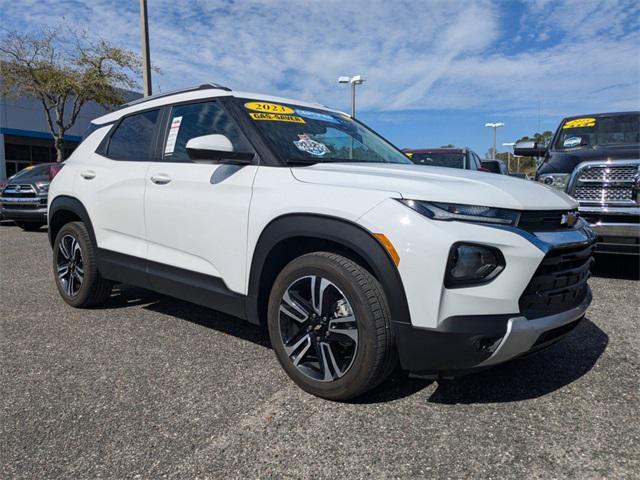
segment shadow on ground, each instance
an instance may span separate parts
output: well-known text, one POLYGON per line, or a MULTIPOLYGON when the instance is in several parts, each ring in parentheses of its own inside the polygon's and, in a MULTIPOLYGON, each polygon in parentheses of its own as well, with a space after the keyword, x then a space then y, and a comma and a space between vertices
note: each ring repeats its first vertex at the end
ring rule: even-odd
MULTIPOLYGON (((586 318, 577 328, 561 341, 547 349, 527 357, 485 370, 450 380, 438 380, 436 389, 427 400, 432 403, 459 404, 509 402, 525 400, 540 397, 562 388, 589 372, 607 347, 608 335, 586 318)), ((134 287, 117 286, 107 308, 125 308, 142 305, 146 309, 178 318, 237 337, 267 348, 272 348, 266 330, 242 320, 210 309, 134 287)), ((357 399, 355 403, 377 403, 393 401, 416 394, 434 382, 430 380, 409 379, 407 373, 397 369, 389 379, 372 391, 357 399)))

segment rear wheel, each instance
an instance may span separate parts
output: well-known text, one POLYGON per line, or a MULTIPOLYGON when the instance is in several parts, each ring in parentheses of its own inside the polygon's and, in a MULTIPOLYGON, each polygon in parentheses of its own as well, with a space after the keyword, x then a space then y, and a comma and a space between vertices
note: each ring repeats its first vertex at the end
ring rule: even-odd
POLYGON ((36 231, 40 229, 42 229, 40 228, 46 224, 42 222, 33 222, 19 221, 15 221, 16 225, 20 227, 22 229, 26 231, 36 231))
POLYGON ((362 394, 382 382, 392 370, 396 360, 392 331, 386 298, 379 283, 368 271, 348 258, 328 252, 316 252, 296 258, 284 268, 274 283, 269 302, 268 321, 271 341, 278 359, 287 373, 301 388, 315 395, 334 400, 347 400, 362 394))
POLYGON ((98 271, 96 253, 85 225, 81 222, 72 222, 64 225, 57 234, 53 248, 53 267, 57 288, 65 302, 74 307, 83 308, 104 304, 110 296, 113 283, 101 277, 98 271))

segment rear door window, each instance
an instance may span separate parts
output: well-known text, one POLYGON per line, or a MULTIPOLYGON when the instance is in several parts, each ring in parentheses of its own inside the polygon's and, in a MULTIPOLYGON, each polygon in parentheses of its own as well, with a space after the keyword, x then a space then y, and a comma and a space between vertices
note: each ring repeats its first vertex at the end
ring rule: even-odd
POLYGON ((159 118, 159 110, 151 110, 128 116, 122 119, 111 136, 109 142, 107 152, 107 157, 117 160, 140 161, 147 161, 151 159, 154 142, 156 124, 159 118))

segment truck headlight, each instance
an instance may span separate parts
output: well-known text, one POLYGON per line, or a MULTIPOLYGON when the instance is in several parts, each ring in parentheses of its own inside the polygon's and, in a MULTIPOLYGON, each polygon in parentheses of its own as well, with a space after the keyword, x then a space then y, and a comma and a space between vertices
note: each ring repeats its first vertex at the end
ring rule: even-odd
POLYGON ((451 248, 447 264, 445 276, 445 288, 458 288, 487 283, 495 278, 505 268, 505 259, 499 249, 490 246, 468 243, 456 243, 451 248))
POLYGON ((565 173, 553 173, 551 174, 541 174, 538 178, 538 182, 542 183, 548 186, 559 189, 559 190, 566 191, 570 175, 565 173))
POLYGON ((519 217, 519 212, 513 210, 482 206, 455 204, 441 203, 401 199, 399 201, 412 209, 425 216, 432 219, 450 221, 454 220, 472 222, 487 223, 507 225, 515 225, 519 217))

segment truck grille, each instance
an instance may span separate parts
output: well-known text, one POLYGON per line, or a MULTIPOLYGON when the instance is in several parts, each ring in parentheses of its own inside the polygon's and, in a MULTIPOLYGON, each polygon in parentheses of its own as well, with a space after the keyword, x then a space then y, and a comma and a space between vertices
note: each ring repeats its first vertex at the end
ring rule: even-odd
POLYGON ((602 163, 589 163, 576 170, 568 193, 581 203, 590 204, 605 204, 627 206, 637 206, 638 198, 637 184, 640 165, 640 161, 626 161, 621 165, 602 163))
POLYGON ((519 300, 520 313, 530 319, 551 315, 565 311, 577 306, 583 301, 588 291, 587 281, 590 275, 589 270, 593 261, 594 244, 576 247, 552 249, 547 253, 519 300))
POLYGON ((1 192, 3 197, 12 198, 29 198, 33 197, 35 199, 37 195, 35 190, 32 185, 24 184, 26 185, 7 185, 5 189, 1 192))

